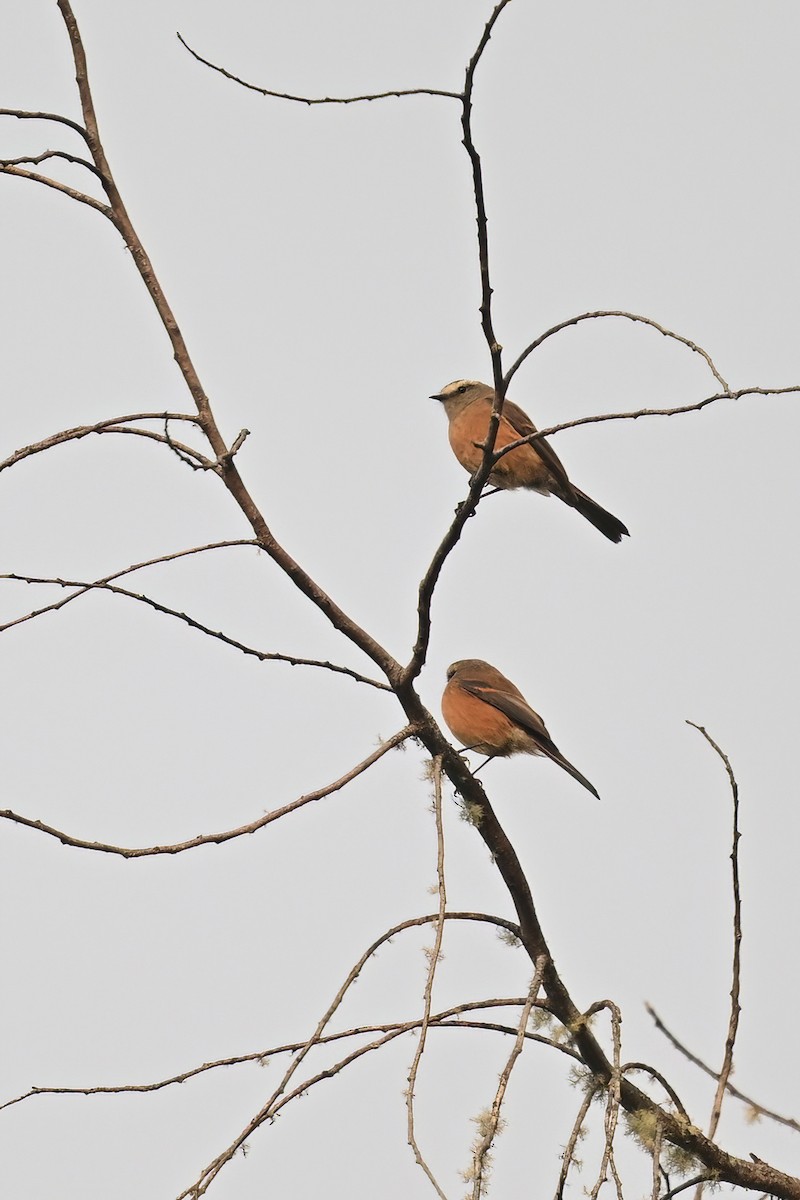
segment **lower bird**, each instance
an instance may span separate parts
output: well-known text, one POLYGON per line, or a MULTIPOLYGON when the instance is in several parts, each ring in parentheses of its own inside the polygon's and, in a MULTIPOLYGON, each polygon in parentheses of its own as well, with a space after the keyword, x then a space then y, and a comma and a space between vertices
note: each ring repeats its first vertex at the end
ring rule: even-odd
POLYGON ((447 682, 441 704, 444 719, 453 734, 465 748, 475 750, 491 758, 523 753, 546 756, 568 773, 599 799, 596 789, 560 752, 552 740, 542 719, 528 704, 519 689, 498 670, 483 660, 467 659, 454 662, 447 669, 447 682))
MULTIPOLYGON (((546 496, 552 494, 575 509, 611 541, 617 543, 630 532, 622 522, 570 482, 563 464, 544 438, 508 452, 495 463, 487 482, 498 489, 528 488, 546 496)), ((450 443, 457 460, 472 475, 481 465, 495 393, 492 387, 478 381, 456 380, 431 397, 441 402, 448 418, 450 443)), ((498 451, 521 438, 538 431, 525 412, 512 402, 505 400, 494 447, 498 451)))

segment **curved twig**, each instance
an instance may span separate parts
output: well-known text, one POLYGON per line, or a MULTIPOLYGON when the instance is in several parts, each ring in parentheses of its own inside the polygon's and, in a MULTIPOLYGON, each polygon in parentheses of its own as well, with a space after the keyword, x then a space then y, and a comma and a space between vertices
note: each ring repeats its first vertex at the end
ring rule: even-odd
POLYGON ((0 108, 0 116, 8 116, 23 120, 40 120, 58 123, 64 125, 80 135, 84 141, 88 141, 86 129, 74 121, 62 115, 43 111, 33 111, 5 108, 0 108))
POLYGON ((27 179, 53 189, 80 203, 84 204, 98 212, 105 217, 113 221, 112 209, 89 195, 51 178, 13 165, 0 164, 0 173, 21 178, 27 179))
POLYGON ((622 1189, 614 1158, 614 1142, 620 1109, 622 1076, 621 1069, 621 1014, 617 1005, 607 999, 593 1003, 584 1015, 584 1021, 603 1010, 608 1011, 611 1023, 613 1048, 611 1077, 607 1086, 607 1099, 604 1117, 604 1144, 603 1155, 597 1179, 589 1194, 591 1200, 596 1200, 610 1170, 615 1184, 618 1200, 622 1200, 622 1189))
POLYGON ((699 1185, 707 1183, 719 1183, 718 1177, 712 1173, 701 1173, 667 1191, 661 1195, 660 1200, 669 1200, 683 1192, 699 1185))
POLYGON ((48 584, 79 589, 70 595, 0 626, 0 633, 19 624, 49 612, 58 611, 74 600, 92 590, 106 588, 116 580, 139 571, 156 565, 168 563, 187 557, 213 550, 244 546, 251 546, 259 548, 256 539, 230 539, 172 552, 133 564, 93 582, 81 581, 68 581, 58 578, 44 578, 11 573, 0 575, 0 579, 36 584, 48 584))
POLYGON ((398 98, 419 95, 461 99, 458 93, 439 89, 425 88, 404 89, 344 97, 324 97, 314 98, 280 92, 262 87, 246 81, 202 56, 190 46, 179 31, 176 35, 179 41, 195 60, 240 86, 267 97, 285 100, 310 106, 337 104, 346 105, 363 102, 367 102, 389 98, 398 98))
POLYGON ((412 1150, 416 1163, 422 1170, 441 1200, 448 1200, 421 1152, 416 1138, 414 1106, 415 1088, 420 1064, 426 1043, 431 1014, 433 987, 436 971, 441 958, 447 900, 444 867, 444 833, 442 815, 441 760, 438 756, 432 762, 432 775, 434 790, 434 811, 437 840, 437 889, 439 901, 438 912, 434 933, 434 944, 429 953, 429 960, 423 997, 423 1012, 417 1045, 407 1079, 406 1099, 407 1119, 407 1141, 412 1150))
POLYGON ((527 346, 520 354, 506 374, 505 381, 507 387, 527 357, 551 337, 562 331, 585 321, 611 317, 620 318, 649 326, 668 338, 675 340, 703 358, 720 386, 727 392, 730 387, 716 367, 710 355, 699 345, 687 338, 671 330, 652 319, 642 315, 622 310, 597 310, 583 313, 558 323, 547 330, 527 346))
POLYGON ((564 1192, 571 1167, 575 1161, 575 1154, 578 1142, 585 1134, 583 1127, 591 1106, 601 1087, 600 1082, 592 1081, 586 1090, 567 1142, 562 1152, 561 1161, 561 1166, 555 1194, 555 1200, 563 1200, 564 1192))
POLYGON ((544 960, 536 962, 535 970, 526 999, 521 1011, 514 1044, 500 1076, 491 1108, 478 1118, 478 1133, 473 1148, 473 1158, 471 1168, 465 1179, 472 1184, 472 1200, 480 1200, 486 1192, 491 1164, 490 1153, 493 1143, 504 1123, 501 1118, 501 1112, 511 1073, 522 1051, 529 1018, 537 999, 542 980, 544 960))
MULTIPOLYGON (((20 582, 32 585, 47 585, 77 589, 60 601, 56 601, 0 625, 0 634, 12 628, 45 614, 62 608, 68 603, 92 591, 103 591, 138 602, 161 614, 175 618, 195 630, 262 662, 283 662, 292 666, 304 666, 321 669, 346 676, 358 682, 382 691, 391 691, 389 685, 383 681, 374 679, 350 668, 327 660, 318 660, 274 652, 262 651, 243 643, 219 630, 215 630, 182 611, 174 609, 144 594, 103 581, 92 582, 54 578, 27 576, 15 573, 0 574, 0 580, 20 582)), ((258 545, 251 540, 226 544, 258 545)), ((169 561, 174 555, 154 561, 169 561)))
POLYGON ((505 386, 502 375, 502 348, 495 337, 492 318, 492 299, 488 239, 488 220, 485 203, 481 159, 474 142, 472 130, 472 100, 476 71, 499 16, 511 0, 499 0, 486 24, 477 48, 467 67, 464 91, 461 97, 463 143, 470 160, 475 201, 481 295, 480 312, 483 332, 490 352, 495 388, 495 398, 485 440, 482 463, 471 479, 467 497, 458 508, 454 519, 433 557, 419 585, 417 611, 418 617, 417 634, 411 657, 401 676, 401 685, 410 685, 420 672, 425 662, 431 631, 431 608, 434 591, 446 559, 459 540, 466 521, 476 512, 482 491, 494 463, 494 447, 505 395, 505 386))
POLYGON ((115 426, 97 431, 106 434, 123 434, 152 440, 167 446, 171 450, 176 453, 195 470, 218 471, 218 464, 186 444, 177 442, 168 435, 153 430, 122 426, 115 426))
MULTIPOLYGON (((721 1076, 683 1044, 677 1038, 664 1023, 654 1008, 649 1003, 644 1006, 659 1032, 663 1034, 676 1050, 690 1062, 711 1078, 718 1081, 721 1076)), ((755 1115, 762 1116, 794 1131, 800 1133, 800 1120, 784 1116, 764 1106, 741 1091, 729 1080, 725 1086, 729 1094, 751 1108, 755 1115)))
POLYGON ((152 263, 133 225, 110 168, 100 136, 89 80, 84 46, 69 0, 57 0, 69 39, 76 71, 76 80, 89 147, 110 203, 109 215, 127 247, 169 338, 177 365, 197 408, 199 423, 210 445, 223 482, 250 525, 260 545, 303 594, 323 613, 333 626, 372 659, 390 680, 401 677, 401 665, 326 593, 308 573, 290 556, 273 535, 263 515, 248 491, 225 442, 177 321, 159 283, 152 263))
MULTIPOLYGON (((278 1055, 297 1052, 306 1043, 294 1041, 262 1050, 215 1060, 151 1083, 89 1086, 33 1086, 26 1092, 0 1104, 0 1111, 43 1095, 68 1095, 83 1096, 140 1093, 159 1091, 174 1085, 182 1084, 195 1077, 217 1069, 254 1063, 265 1065, 269 1059, 278 1055)), ((430 1028, 454 1030, 472 1029, 480 1031, 496 1032, 515 1037, 519 1026, 504 1025, 495 1021, 464 1019, 462 1014, 504 1007, 520 1008, 526 1003, 526 997, 512 997, 460 1003, 430 1017, 430 1028)), ((409 1033, 420 1029, 422 1018, 415 1018, 410 1021, 365 1025, 322 1036, 317 1044, 324 1045, 362 1035, 388 1032, 409 1033)), ((580 1061, 576 1051, 563 1043, 534 1032, 525 1030, 525 1039, 551 1048, 575 1060, 580 1061)), ((475 914, 451 913, 450 918, 472 918, 475 914)), ((420 925, 420 918, 414 918, 413 925, 420 925)), ((538 1002, 537 1007, 542 1007, 545 1002, 538 1002)))
MULTIPOLYGON (((301 1046, 279 1084, 266 1103, 237 1136, 201 1173, 197 1180, 179 1196, 177 1200, 184 1200, 188 1197, 198 1198, 203 1195, 224 1166, 229 1162, 252 1134, 290 1101, 320 1079, 331 1077, 364 1053, 378 1048, 399 1034, 391 1033, 346 1057, 328 1071, 324 1071, 287 1094, 286 1089, 299 1066, 314 1046, 318 1045, 326 1027, 343 1001, 349 989, 358 978, 366 964, 379 948, 398 933, 415 925, 426 924, 438 919, 439 913, 401 923, 384 933, 370 945, 351 969, 310 1038, 301 1046)), ((515 932, 517 927, 506 921, 482 914, 445 914, 445 920, 462 919, 484 921, 515 932)))
POLYGON ((68 596, 1 625, 0 634, 13 627, 49 612, 58 611, 72 601, 92 590, 108 590, 148 604, 157 610, 182 620, 194 628, 262 661, 281 661, 293 666, 307 666, 320 668, 344 675, 380 690, 390 691, 389 685, 379 680, 372 679, 350 668, 324 660, 311 659, 274 652, 259 651, 201 624, 186 614, 159 604, 149 598, 126 589, 109 587, 113 581, 146 568, 212 550, 243 546, 250 546, 261 549, 256 539, 231 539, 173 552, 133 564, 96 581, 67 581, 60 578, 44 578, 11 573, 0 575, 0 579, 36 584, 48 584, 63 587, 73 587, 78 589, 68 596))
POLYGON ((675 1090, 658 1070, 646 1063, 638 1061, 632 1061, 621 1066, 620 1073, 624 1075, 632 1071, 638 1071, 648 1074, 662 1086, 669 1096, 675 1106, 676 1110, 686 1121, 690 1123, 690 1116, 675 1090))
POLYGON ((115 855, 128 859, 134 859, 166 855, 176 855, 208 844, 221 844, 256 832, 299 808, 337 792, 368 769, 389 751, 416 734, 414 726, 406 726, 383 742, 368 756, 344 775, 331 783, 304 795, 280 808, 270 811, 254 821, 239 827, 221 832, 196 836, 180 843, 143 847, 126 847, 95 841, 84 840, 57 829, 41 821, 26 817, 11 810, 0 810, 0 820, 5 820, 45 834, 70 847, 115 855))
POLYGON ((198 417, 192 414, 158 412, 156 413, 137 413, 108 418, 92 424, 74 427, 59 432, 30 445, 20 448, 4 460, 0 460, 0 472, 27 458, 72 440, 79 440, 93 433, 101 434, 116 426, 126 425, 134 421, 153 420, 165 421, 178 420, 199 424, 198 417))
POLYGON ((83 167, 101 179, 100 175, 94 164, 80 157, 63 151, 53 150, 47 150, 35 156, 26 156, 14 159, 0 159, 0 168, 5 168, 26 165, 32 166, 37 165, 52 158, 56 158, 83 167))
POLYGON ((659 1200, 660 1187, 661 1181, 661 1156, 663 1140, 663 1135, 661 1123, 657 1121, 652 1147, 652 1181, 651 1200, 659 1200))
MULTIPOLYGON (((732 984, 730 994, 731 1004, 729 1021, 725 1042, 722 1067, 719 1076, 708 1128, 708 1138, 714 1138, 718 1126, 727 1084, 733 1069, 733 1056, 741 1009, 739 998, 740 994, 741 946, 742 935, 738 848, 740 837, 738 818, 739 814, 739 802, 738 785, 729 758, 703 727, 691 721, 686 723, 699 731, 721 760, 726 770, 732 795, 732 847, 730 857, 732 866, 733 924, 732 984)), ((696 1200, 702 1200, 702 1183, 696 1191, 696 1200)))
POLYGON ((800 385, 789 385, 781 387, 769 388, 754 386, 717 393, 694 402, 669 408, 632 410, 591 415, 577 418, 538 430, 534 433, 518 439, 504 446, 493 454, 491 463, 496 463, 499 459, 520 446, 534 443, 541 438, 549 437, 566 430, 586 425, 625 420, 636 420, 647 417, 668 417, 694 412, 699 412, 718 401, 729 400, 736 401, 749 395, 770 396, 800 393, 800 385))

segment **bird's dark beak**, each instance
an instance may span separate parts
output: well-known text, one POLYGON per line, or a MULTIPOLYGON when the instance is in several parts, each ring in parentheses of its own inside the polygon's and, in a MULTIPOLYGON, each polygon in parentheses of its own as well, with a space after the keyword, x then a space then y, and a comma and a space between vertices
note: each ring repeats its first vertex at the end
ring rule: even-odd
POLYGON ((429 398, 433 399, 437 401, 443 401, 444 398, 442 394, 432 394, 429 398))

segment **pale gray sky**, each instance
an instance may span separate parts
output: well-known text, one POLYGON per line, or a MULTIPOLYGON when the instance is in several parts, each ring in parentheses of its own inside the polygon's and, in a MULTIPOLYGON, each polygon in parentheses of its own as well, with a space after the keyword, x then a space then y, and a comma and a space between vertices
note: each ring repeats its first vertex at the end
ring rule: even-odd
MULTIPOLYGON (((705 1126, 713 1090, 654 1033, 645 1000, 704 1058, 721 1061, 730 989, 730 800, 723 767, 685 719, 703 724, 730 755, 741 789, 744 951, 736 1085, 771 1107, 796 1116, 797 1029, 786 1017, 798 992, 797 617, 798 397, 725 401, 697 415, 580 427, 552 440, 574 481, 628 524, 632 538, 614 547, 564 505, 529 495, 497 496, 482 507, 446 566, 434 603, 434 637, 419 691, 435 714, 450 660, 480 655, 509 675, 543 716, 560 748, 599 788, 601 804, 546 761, 494 762, 482 776, 527 872, 558 965, 579 1005, 609 996, 623 1007, 623 1056, 659 1066, 705 1126)), ((358 106, 309 108, 248 93, 195 63, 174 36, 263 87, 319 96, 421 86, 456 89, 492 6, 484 0, 297 0, 291 4, 76 0, 106 152, 228 439, 250 429, 238 465, 279 541, 399 659, 411 654, 417 584, 467 485, 430 394, 455 377, 491 377, 482 335, 471 181, 455 101, 420 97, 358 106)), ((598 307, 638 311, 704 346, 732 387, 800 384, 798 333, 797 5, 790 3, 514 3, 498 23, 475 86, 475 132, 485 171, 498 337, 510 362, 552 324, 598 307)), ((170 858, 129 862, 78 850, 5 822, 0 829, 0 934, 5 967, 1 1103, 33 1086, 144 1083, 210 1060, 307 1037, 355 960, 389 925, 435 908, 435 834, 419 750, 390 755, 352 787, 242 840, 170 858)), ((123 598, 94 594, 1 637, 3 805, 87 839, 147 846, 240 825, 340 775, 405 722, 391 698, 322 671, 259 663, 123 598)), ((0 323, 4 332, 1 456, 58 430, 124 412, 191 408, 163 331, 120 238, 102 217, 32 183, 0 178, 0 323)), ((89 579, 191 545, 250 534, 220 483, 142 439, 100 437, 65 446, 1 474, 0 571, 89 579)), ((23 1200, 52 1195, 168 1200, 186 1187, 264 1102, 284 1067, 277 1058, 267 1070, 239 1066, 150 1096, 33 1099, 0 1113, 4 1195, 23 1200)), ((406 1147, 403 1091, 415 1044, 407 1038, 291 1105, 211 1186, 219 1200, 325 1194, 398 1200, 434 1194, 406 1147)), ((590 321, 550 339, 516 375, 510 394, 542 426, 593 413, 690 403, 719 390, 703 359, 642 325, 590 321)), ((372 672, 261 553, 235 548, 134 576, 133 587, 261 649, 329 659, 372 672)), ((474 1115, 489 1103, 510 1047, 491 1034, 433 1034, 417 1087, 420 1143, 449 1198, 462 1196, 474 1115)), ((496 1196, 551 1195, 577 1101, 553 1052, 529 1050, 511 1078, 506 1131, 496 1146, 496 1196)), ((5 0, 0 25, 0 105, 79 115, 69 48, 54 0, 5 0)), ((448 929, 434 1004, 525 993, 529 964, 486 929, 448 929)), ((406 933, 365 968, 337 1026, 420 1014, 429 933, 406 933)), ((491 862, 446 795, 450 906, 514 916, 491 862)), ((729 1100, 720 1136, 728 1149, 798 1172, 798 1145, 775 1126, 745 1126, 742 1107, 729 1100)), ((0 157, 80 147, 58 128, 2 119, 0 157)), ((0 620, 54 599, 53 589, 0 583, 0 620)), ((648 1166, 630 1156, 630 1195, 646 1189, 648 1166)))

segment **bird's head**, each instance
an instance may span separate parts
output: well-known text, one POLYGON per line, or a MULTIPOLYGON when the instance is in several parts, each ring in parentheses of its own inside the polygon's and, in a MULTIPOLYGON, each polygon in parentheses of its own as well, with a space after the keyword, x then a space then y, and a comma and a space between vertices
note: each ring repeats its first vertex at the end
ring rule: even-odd
POLYGON ((433 394, 430 398, 441 402, 448 412, 460 410, 478 399, 487 398, 493 398, 493 389, 480 381, 462 379, 454 381, 446 385, 439 393, 433 394))

